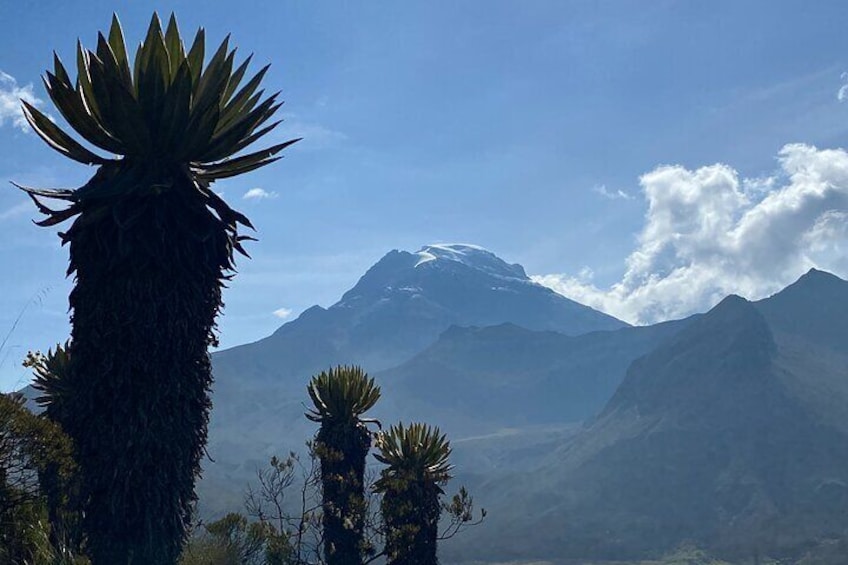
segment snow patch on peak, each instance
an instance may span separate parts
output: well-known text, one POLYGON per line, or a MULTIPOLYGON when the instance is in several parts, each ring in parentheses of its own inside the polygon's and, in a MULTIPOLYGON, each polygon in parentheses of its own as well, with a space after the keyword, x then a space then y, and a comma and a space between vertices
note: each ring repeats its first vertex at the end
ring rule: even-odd
POLYGON ((449 261, 459 263, 475 269, 482 270, 498 276, 510 278, 527 279, 526 274, 520 264, 509 265, 493 253, 478 245, 462 243, 443 243, 426 245, 416 252, 418 259, 414 267, 417 268, 422 265, 436 261, 449 261))
POLYGON ((463 260, 473 253, 483 253, 494 256, 494 254, 480 246, 469 244, 453 243, 455 244, 436 244, 426 245, 415 254, 419 256, 419 259, 415 266, 416 267, 428 262, 438 259, 442 259, 460 262, 467 262, 463 260))

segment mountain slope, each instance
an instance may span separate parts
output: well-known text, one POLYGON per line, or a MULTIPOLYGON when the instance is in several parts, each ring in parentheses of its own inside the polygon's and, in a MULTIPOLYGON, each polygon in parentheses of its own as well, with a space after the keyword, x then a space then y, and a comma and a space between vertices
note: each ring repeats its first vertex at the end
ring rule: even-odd
POLYGON ((480 488, 479 499, 489 498, 492 522, 486 532, 475 532, 474 546, 488 548, 488 557, 636 557, 669 548, 688 539, 740 558, 756 553, 792 553, 810 540, 843 533, 844 511, 848 502, 848 431, 844 414, 848 399, 848 359, 842 342, 830 333, 844 323, 848 284, 834 277, 814 272, 775 296, 755 304, 732 296, 629 367, 624 381, 595 422, 551 453, 546 462, 533 473, 496 480, 480 488))
MULTIPOLYGON (((465 470, 481 476, 511 468, 525 467, 556 445, 557 438, 571 436, 574 423, 596 415, 621 381, 630 362, 691 323, 695 318, 649 326, 595 332, 579 336, 529 330, 510 324, 478 328, 450 327, 433 345, 401 366, 372 374, 383 389, 383 397, 371 414, 385 422, 417 420, 437 424, 455 441, 458 462, 466 461, 465 470), (510 453, 524 452, 524 461, 514 461, 510 453)), ((243 484, 264 457, 298 448, 315 432, 314 426, 304 418, 305 387, 277 387, 267 380, 259 380, 259 386, 217 396, 209 448, 216 463, 209 466, 204 487, 219 497, 228 481, 243 484)))
POLYGON ((465 432, 582 421, 598 414, 621 381, 630 362, 646 353, 690 323, 690 319, 641 327, 633 327, 568 336, 554 332, 531 331, 512 324, 475 328, 451 327, 434 344, 402 365, 376 374, 388 397, 394 398, 409 417, 438 418, 439 424, 449 431, 455 427, 465 432))

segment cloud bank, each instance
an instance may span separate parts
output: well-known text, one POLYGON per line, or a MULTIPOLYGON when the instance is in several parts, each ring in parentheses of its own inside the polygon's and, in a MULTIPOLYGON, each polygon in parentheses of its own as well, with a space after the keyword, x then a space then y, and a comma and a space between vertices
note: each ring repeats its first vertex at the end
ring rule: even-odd
POLYGON ((33 85, 19 86, 15 78, 0 70, 0 126, 4 125, 8 122, 25 132, 29 132, 29 127, 22 113, 20 100, 23 99, 36 106, 42 105, 42 101, 35 96, 33 90, 33 85))
POLYGON ((708 309, 728 294, 735 293, 754 300, 775 293, 814 266, 844 277, 848 274, 848 152, 842 149, 822 150, 803 144, 785 145, 778 155, 779 171, 772 177, 744 180, 731 166, 720 164, 689 170, 681 166, 660 166, 639 178, 648 209, 636 248, 627 259, 624 277, 607 289, 593 285, 591 269, 584 269, 578 275, 554 274, 534 276, 535 280, 568 297, 633 323, 642 324, 677 318, 708 309))

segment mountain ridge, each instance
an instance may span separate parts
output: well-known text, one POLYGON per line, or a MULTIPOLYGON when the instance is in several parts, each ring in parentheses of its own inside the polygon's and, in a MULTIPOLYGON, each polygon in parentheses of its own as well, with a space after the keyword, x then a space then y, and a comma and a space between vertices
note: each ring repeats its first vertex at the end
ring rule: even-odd
POLYGON ((797 557, 813 541, 844 535, 844 506, 848 501, 848 428, 843 417, 848 399, 848 357, 841 348, 809 347, 815 336, 841 323, 848 284, 837 277, 813 273, 771 297, 754 303, 732 295, 629 366, 624 380, 598 417, 576 434, 562 441, 533 472, 521 476, 506 476, 482 485, 477 495, 488 500, 493 522, 488 533, 474 532, 470 544, 488 549, 487 557, 634 559, 669 550, 687 540, 713 549, 735 560, 765 553, 797 557), (783 309, 802 311, 807 304, 807 320, 793 324, 783 309), (840 301, 827 307, 819 304, 823 283, 834 293, 827 297, 840 301), (506 525, 499 521, 504 512, 531 518, 506 525))

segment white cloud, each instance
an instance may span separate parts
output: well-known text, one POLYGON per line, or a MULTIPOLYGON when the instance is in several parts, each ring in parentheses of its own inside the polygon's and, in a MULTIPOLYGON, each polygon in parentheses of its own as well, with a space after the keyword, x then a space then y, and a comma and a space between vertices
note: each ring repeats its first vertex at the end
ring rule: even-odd
POLYGON ((614 200, 624 199, 625 200, 632 200, 633 196, 625 192, 620 189, 614 190, 609 190, 606 185, 598 185, 592 188, 593 192, 598 194, 607 199, 614 200))
POLYGON ((254 199, 258 200, 267 199, 272 199, 277 197, 279 195, 275 192, 270 192, 258 187, 249 190, 243 195, 243 199, 254 199))
POLYGON ((683 316, 709 308, 730 292, 752 299, 764 297, 791 283, 812 266, 844 276, 848 273, 848 156, 846 150, 821 150, 805 144, 786 145, 778 154, 779 175, 757 179, 742 179, 732 167, 721 163, 691 171, 681 166, 660 166, 639 179, 648 208, 636 249, 627 257, 625 273, 620 281, 605 289, 593 284, 591 271, 583 271, 580 275, 554 274, 537 276, 533 279, 571 298, 634 323, 649 323, 683 316))
POLYGON ((276 310, 273 313, 275 316, 281 319, 286 319, 291 316, 293 312, 291 309, 283 307, 276 310))
POLYGON ((29 127, 21 110, 21 98, 37 107, 42 104, 42 100, 38 99, 34 94, 32 84, 28 84, 24 86, 19 86, 15 78, 10 75, 0 71, 0 126, 8 122, 25 132, 29 132, 29 127))
POLYGON ((837 92, 837 97, 838 101, 843 102, 848 98, 848 72, 843 72, 840 77, 843 83, 840 87, 837 92))
POLYGON ((746 178, 742 179, 742 191, 751 198, 759 198, 773 190, 779 180, 776 176, 762 176, 760 177, 746 178))

